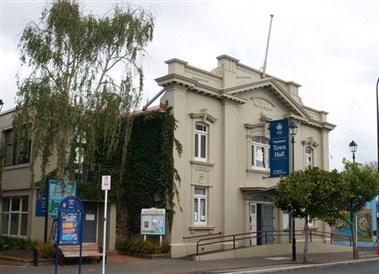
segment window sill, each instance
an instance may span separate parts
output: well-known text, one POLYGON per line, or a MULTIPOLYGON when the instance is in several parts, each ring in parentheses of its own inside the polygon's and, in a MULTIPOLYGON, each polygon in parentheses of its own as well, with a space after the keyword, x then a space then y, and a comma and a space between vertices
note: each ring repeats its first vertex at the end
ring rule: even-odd
POLYGON ((215 228, 214 226, 206 225, 192 225, 188 228, 191 230, 214 230, 215 228))
POLYGON ((247 173, 248 172, 255 173, 265 174, 269 174, 270 172, 270 170, 269 169, 265 169, 251 168, 246 168, 247 173))
POLYGON ((213 167, 214 165, 214 163, 212 163, 204 161, 195 160, 191 160, 190 163, 195 165, 199 165, 213 167))
POLYGON ((3 168, 3 171, 11 170, 16 169, 26 168, 30 167, 30 163, 25 163, 27 164, 22 164, 7 166, 3 168))

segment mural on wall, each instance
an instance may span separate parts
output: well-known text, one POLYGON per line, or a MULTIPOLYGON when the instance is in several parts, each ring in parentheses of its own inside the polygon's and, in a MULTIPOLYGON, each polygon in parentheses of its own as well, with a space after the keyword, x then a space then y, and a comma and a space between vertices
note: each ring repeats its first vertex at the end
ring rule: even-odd
MULTIPOLYGON (((367 241, 371 242, 373 240, 372 237, 372 209, 368 208, 366 209, 362 209, 362 210, 358 212, 358 240, 361 241, 367 241)), ((350 237, 351 235, 351 225, 350 218, 348 213, 345 213, 343 220, 341 220, 336 224, 334 233, 335 233, 343 237, 336 237, 335 236, 335 240, 339 241, 339 240, 343 241, 348 239, 346 237, 350 237)))

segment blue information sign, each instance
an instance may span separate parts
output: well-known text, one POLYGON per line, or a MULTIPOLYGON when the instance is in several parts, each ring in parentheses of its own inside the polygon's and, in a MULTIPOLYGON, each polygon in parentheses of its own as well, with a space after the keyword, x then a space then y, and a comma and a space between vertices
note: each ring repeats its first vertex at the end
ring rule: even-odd
POLYGON ((35 216, 40 217, 44 217, 46 214, 47 203, 46 196, 41 196, 36 199, 36 209, 35 216))
POLYGON ((83 206, 81 201, 77 197, 73 196, 68 196, 62 200, 58 209, 58 221, 57 240, 59 245, 79 245, 82 241, 82 230, 83 206))
POLYGON ((287 118, 285 119, 271 121, 269 129, 270 129, 270 177, 274 177, 289 176, 289 132, 288 128, 289 122, 287 118))
POLYGON ((63 199, 59 205, 58 209, 57 224, 57 238, 56 243, 57 247, 55 271, 56 274, 58 273, 57 264, 58 266, 58 249, 60 245, 80 245, 80 251, 79 274, 81 273, 82 254, 83 222, 84 208, 81 200, 74 196, 68 196, 63 199))

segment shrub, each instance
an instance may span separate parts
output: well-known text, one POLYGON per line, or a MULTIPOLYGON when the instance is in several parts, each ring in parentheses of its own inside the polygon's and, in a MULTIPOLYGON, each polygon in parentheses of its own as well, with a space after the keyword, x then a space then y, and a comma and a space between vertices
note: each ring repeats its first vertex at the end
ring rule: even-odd
POLYGON ((22 239, 18 238, 14 238, 10 237, 0 236, 0 251, 11 250, 29 249, 31 245, 31 241, 29 240, 22 239))
POLYGON ((51 243, 37 242, 35 245, 36 250, 37 248, 38 253, 41 258, 50 258, 54 257, 56 250, 55 251, 55 246, 51 243))
POLYGON ((117 241, 116 245, 116 249, 123 252, 135 254, 162 254, 169 253, 170 249, 170 245, 166 242, 163 242, 162 246, 154 242, 150 241, 137 240, 134 240, 130 241, 117 241))

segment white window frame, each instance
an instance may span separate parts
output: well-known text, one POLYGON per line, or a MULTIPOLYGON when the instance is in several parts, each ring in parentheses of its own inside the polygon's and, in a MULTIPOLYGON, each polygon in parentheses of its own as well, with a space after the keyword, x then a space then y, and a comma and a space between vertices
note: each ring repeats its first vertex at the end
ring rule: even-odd
POLYGON ((311 228, 315 227, 315 222, 316 220, 315 219, 311 219, 309 215, 308 216, 308 227, 311 228))
POLYGON ((193 221, 194 225, 205 225, 207 224, 208 214, 208 189, 205 187, 200 187, 196 186, 195 188, 194 186, 193 205, 193 221), (204 194, 196 193, 196 190, 200 190, 204 191, 204 194), (204 210, 202 207, 202 202, 203 200, 204 210), (197 207, 196 209, 196 205, 197 203, 197 207))
POLYGON ((314 150, 310 145, 306 145, 304 148, 304 157, 305 161, 304 162, 305 168, 309 167, 313 167, 314 165, 314 150), (310 149, 310 153, 307 152, 307 149, 310 149), (309 159, 308 157, 310 157, 310 162, 308 161, 309 159))
POLYGON ((2 233, 2 231, 0 231, 0 235, 7 236, 26 238, 28 233, 27 228, 26 230, 26 234, 21 236, 22 216, 25 215, 27 216, 26 223, 26 225, 28 225, 29 213, 28 208, 29 210, 29 197, 27 196, 15 196, 13 197, 3 197, 1 201, 1 209, 0 214, 2 219, 2 216, 7 214, 8 216, 8 224, 7 233, 2 233), (15 214, 19 215, 18 216, 18 225, 17 234, 11 234, 11 216, 15 214), (12 210, 12 204, 14 200, 19 200, 19 209, 17 210, 12 210), (8 211, 4 211, 3 206, 3 200, 6 200, 5 199, 9 200, 9 209, 8 211), (23 205, 24 201, 26 202, 27 206, 26 211, 23 211, 23 205))
POLYGON ((263 136, 252 136, 251 139, 251 146, 250 144, 251 150, 251 159, 250 164, 252 168, 253 169, 257 169, 261 170, 268 171, 270 170, 269 165, 269 151, 270 147, 268 138, 263 136), (263 149, 263 156, 264 160, 263 165, 265 166, 258 166, 257 163, 256 158, 257 160, 256 154, 257 148, 263 149), (261 141, 258 141, 258 139, 261 139, 261 141))
POLYGON ((209 126, 205 123, 196 121, 194 125, 194 139, 193 143, 194 149, 194 160, 200 161, 204 161, 204 162, 208 161, 208 152, 209 132, 209 126), (204 157, 202 155, 202 137, 204 137, 205 146, 204 157), (204 130, 197 129, 197 125, 203 126, 204 130), (196 141, 197 139, 197 143, 196 145, 196 141))
POLYGON ((289 231, 290 229, 290 221, 291 217, 289 213, 290 212, 284 211, 282 216, 282 229, 285 231, 289 231))

